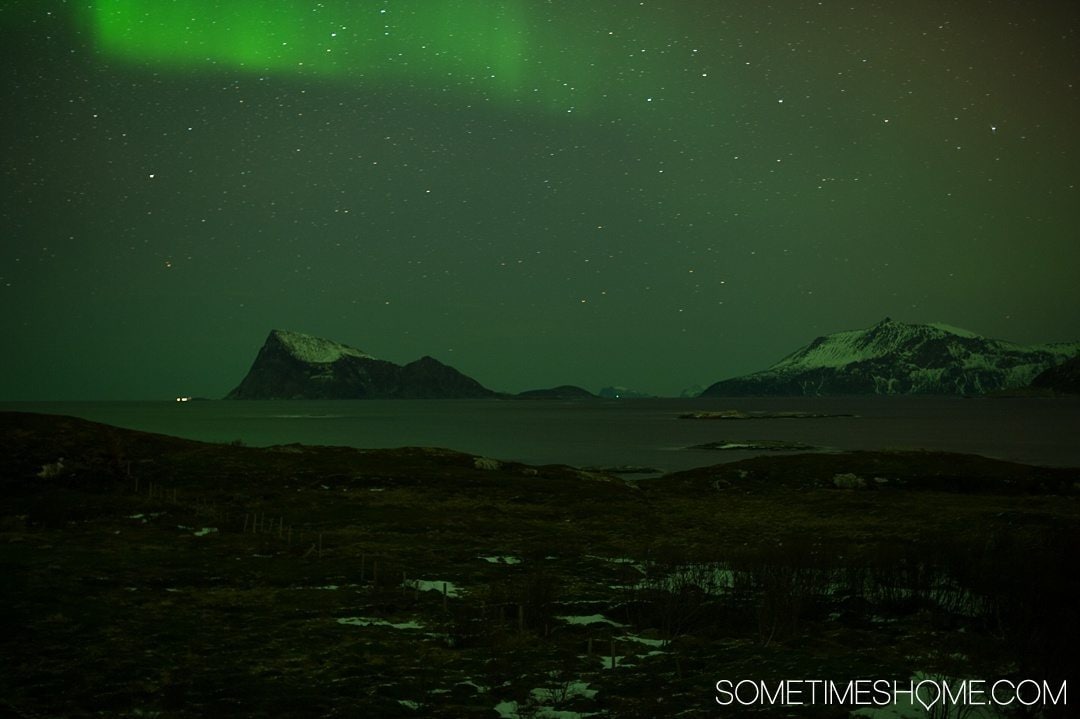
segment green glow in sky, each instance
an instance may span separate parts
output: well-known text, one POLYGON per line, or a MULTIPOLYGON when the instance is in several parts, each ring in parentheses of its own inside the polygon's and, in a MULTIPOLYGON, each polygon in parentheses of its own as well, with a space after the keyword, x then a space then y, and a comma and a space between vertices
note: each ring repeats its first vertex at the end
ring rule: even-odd
POLYGON ((524 87, 530 46, 522 0, 467 0, 452 2, 411 1, 387 3, 333 1, 316 3, 298 0, 232 0, 226 3, 197 0, 165 2, 158 0, 97 0, 92 7, 92 20, 98 48, 107 55, 136 63, 151 63, 178 69, 229 69, 261 74, 291 73, 359 81, 411 80, 428 85, 446 82, 448 76, 504 99, 526 92, 547 92, 544 88, 524 87))
POLYGON ((1017 342, 1074 341, 1080 334, 1077 233, 1080 190, 1078 16, 1068 4, 1045 3, 1033 12, 1018 0, 769 3, 751 0, 5 0, 0 3, 0 52, 5 170, 0 186, 0 305, 8 368, 0 374, 0 399, 220 396, 236 385, 270 328, 288 328, 345 342, 401 364, 428 353, 500 391, 573 384, 593 389, 616 384, 664 395, 761 369, 820 334, 868 326, 887 316, 910 322, 942 322, 1017 342))

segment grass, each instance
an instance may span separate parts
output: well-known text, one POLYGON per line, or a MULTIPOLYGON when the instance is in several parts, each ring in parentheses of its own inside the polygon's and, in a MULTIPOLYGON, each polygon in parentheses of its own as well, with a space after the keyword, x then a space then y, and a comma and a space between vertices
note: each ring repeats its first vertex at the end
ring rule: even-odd
MULTIPOLYGON (((1036 468, 968 456, 917 452, 871 452, 764 457, 646 480, 629 481, 566 467, 493 463, 444 449, 368 450, 293 445, 266 449, 198 443, 53 416, 0 413, 3 513, 0 517, 0 603, 0 709, 14 716, 388 716, 495 717, 499 702, 515 701, 523 717, 540 703, 566 710, 626 716, 710 715, 713 683, 719 678, 908 677, 917 670, 968 676, 1076 677, 1077 579, 1070 565, 1080 532, 1076 470, 1036 468), (405 580, 449 581, 463 590, 459 598, 414 589, 405 580), (866 480, 861 489, 839 489, 833 479, 848 472, 866 480), (570 624, 556 617, 594 614, 618 623, 570 624), (62 456, 65 471, 49 479, 36 474, 62 456), (578 680, 598 691, 591 699, 565 690, 578 680), (274 519, 273 530, 252 533, 253 515, 274 519), (485 562, 492 554, 516 557, 517 564, 485 562), (337 622, 350 617, 384 621, 362 626, 337 622), (420 629, 396 629, 386 624, 422 624, 420 629)), ((815 707, 799 716, 847 716, 837 707, 815 707)))

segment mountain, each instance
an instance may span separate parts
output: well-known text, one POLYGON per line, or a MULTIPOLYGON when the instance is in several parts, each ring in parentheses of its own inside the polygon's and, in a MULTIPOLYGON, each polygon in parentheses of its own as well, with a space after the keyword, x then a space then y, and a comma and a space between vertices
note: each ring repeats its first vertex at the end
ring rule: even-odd
POLYGON ((899 322, 887 318, 869 328, 842 332, 820 337, 763 371, 718 382, 707 388, 700 396, 876 394, 979 394, 1028 385, 1036 375, 1080 351, 1080 342, 1027 346, 981 337, 968 331, 941 324, 922 325, 899 322))
POLYGON ((695 384, 682 390, 679 395, 680 398, 695 398, 701 395, 705 388, 699 384, 695 384))
POLYGON ((564 385, 551 388, 528 390, 514 396, 519 399, 542 399, 565 400, 597 399, 598 397, 592 393, 580 387, 571 385, 564 385))
POLYGON ((300 333, 272 329, 251 368, 240 384, 227 395, 225 399, 379 399, 398 398, 425 399, 494 397, 495 393, 460 372, 430 357, 425 357, 403 366, 373 357, 354 347, 300 333))
POLYGON ((608 386, 600 389, 598 393, 599 397, 607 399, 626 399, 653 398, 655 395, 645 392, 621 386, 608 386))
POLYGON ((1031 382, 1031 386, 1038 389, 1049 390, 1059 394, 1080 394, 1080 354, 1062 363, 1051 367, 1038 374, 1031 382))

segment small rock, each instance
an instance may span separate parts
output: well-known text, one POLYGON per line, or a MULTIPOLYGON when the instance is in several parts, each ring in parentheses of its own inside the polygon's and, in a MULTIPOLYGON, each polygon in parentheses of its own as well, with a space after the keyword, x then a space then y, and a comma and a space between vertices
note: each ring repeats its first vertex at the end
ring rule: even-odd
POLYGON ((866 487, 866 480, 852 473, 843 473, 834 475, 832 482, 834 486, 841 489, 860 489, 866 487))
POLYGON ((503 464, 499 461, 491 458, 483 457, 474 457, 474 464, 475 468, 485 470, 499 470, 503 464))

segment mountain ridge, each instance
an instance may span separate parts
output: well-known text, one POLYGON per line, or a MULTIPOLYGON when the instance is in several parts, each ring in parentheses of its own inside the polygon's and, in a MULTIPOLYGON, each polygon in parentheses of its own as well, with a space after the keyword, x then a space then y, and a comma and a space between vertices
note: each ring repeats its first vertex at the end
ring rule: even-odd
POLYGON ((817 337, 805 346, 789 354, 765 370, 716 382, 704 390, 700 396, 873 394, 921 394, 960 395, 981 394, 1028 385, 1036 375, 1080 352, 1080 342, 1025 345, 982 337, 970 331, 939 323, 921 324, 899 322, 887 317, 869 328, 843 331, 817 337))
POLYGON ((415 399, 483 398, 497 396, 494 392, 450 366, 427 355, 403 366, 373 356, 354 347, 303 333, 275 329, 270 332, 248 372, 238 386, 226 395, 225 399, 415 399))

